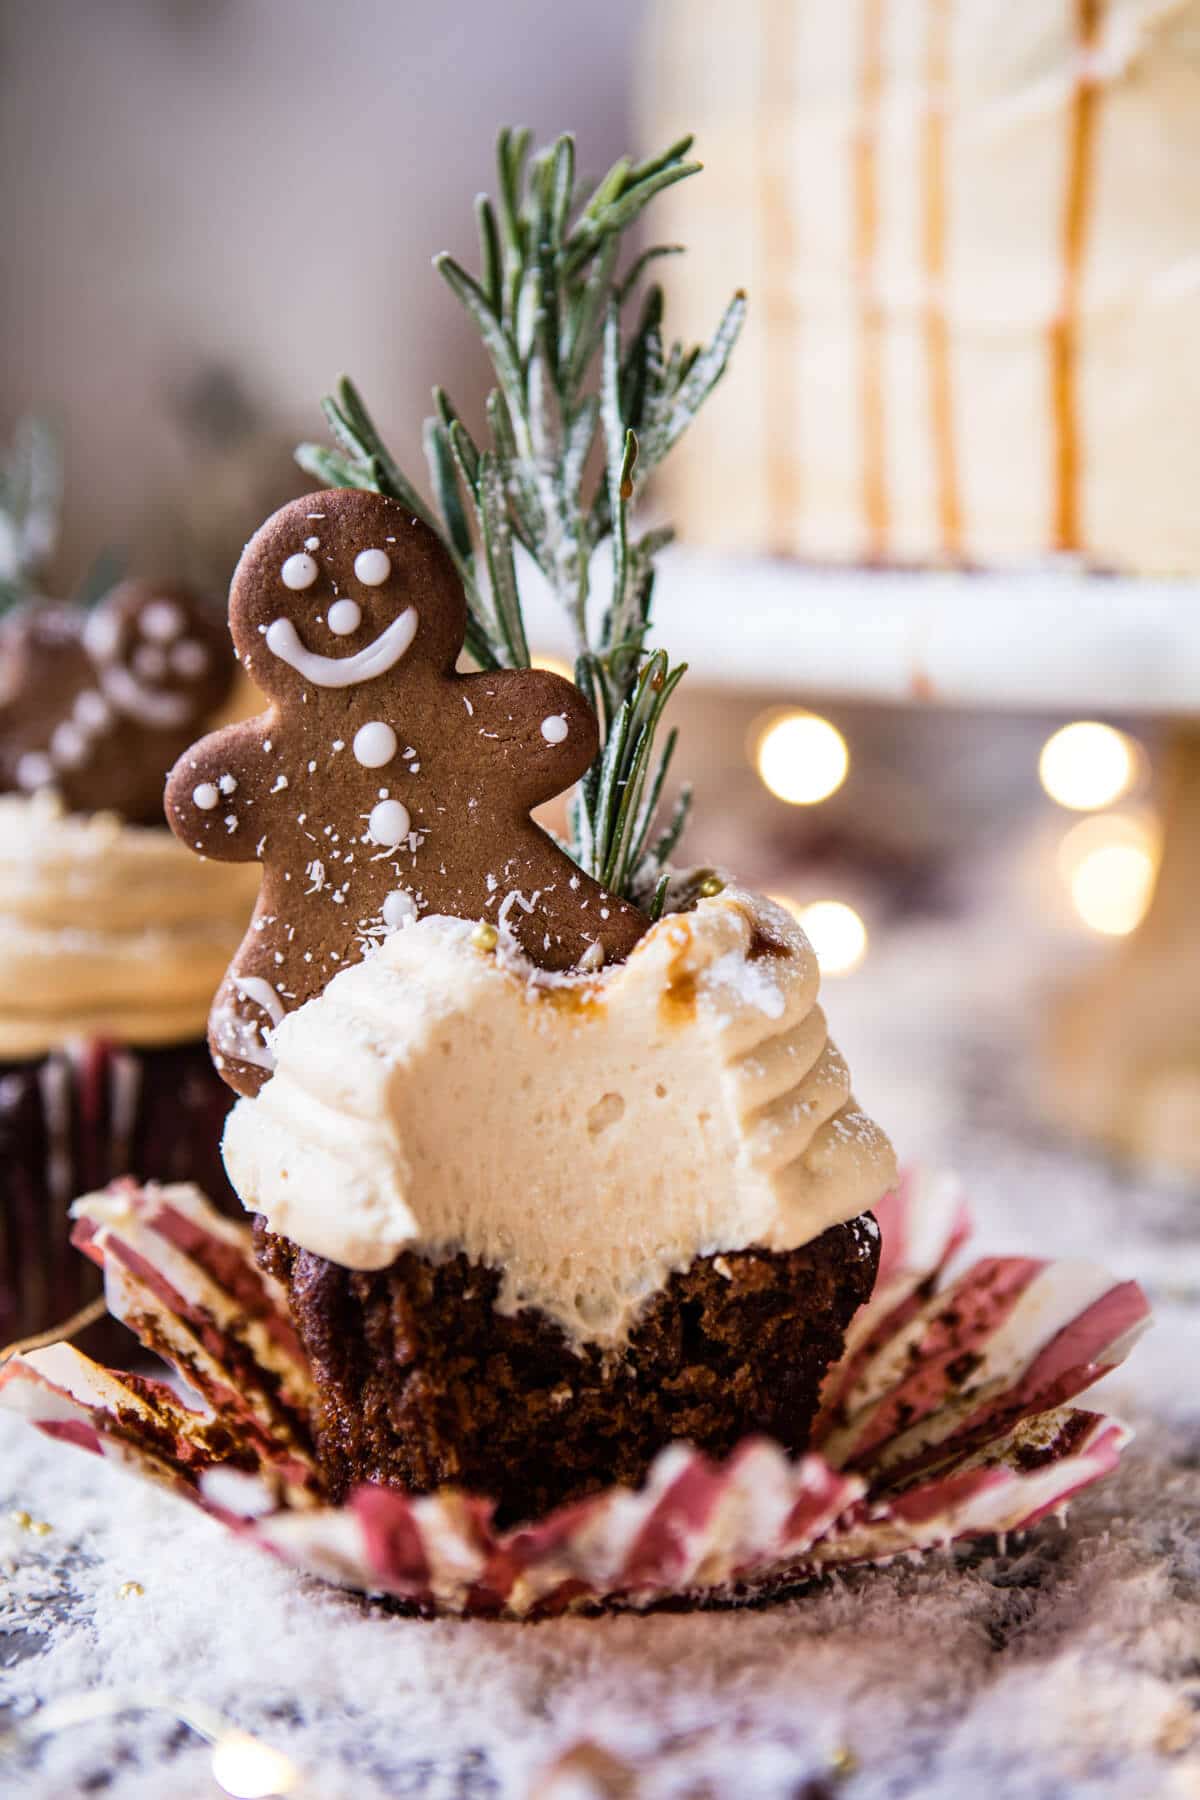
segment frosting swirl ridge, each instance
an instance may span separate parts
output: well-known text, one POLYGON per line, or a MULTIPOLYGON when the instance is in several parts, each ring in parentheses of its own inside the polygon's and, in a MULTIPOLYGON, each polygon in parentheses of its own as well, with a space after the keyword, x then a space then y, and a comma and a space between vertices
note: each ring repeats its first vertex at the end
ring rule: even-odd
POLYGON ((243 1204, 303 1247, 350 1268, 383 1268, 406 1248, 436 1257, 460 1252, 502 1270, 499 1308, 539 1307, 574 1340, 616 1346, 626 1337, 646 1299, 696 1257, 747 1248, 793 1249, 873 1206, 895 1178, 892 1146, 853 1101, 845 1061, 827 1037, 813 949, 790 916, 770 902, 731 888, 653 926, 624 963, 592 975, 546 976, 503 939, 495 955, 474 946, 470 922, 429 915, 398 930, 366 961, 335 976, 323 993, 285 1017, 273 1035, 277 1071, 257 1096, 240 1100, 227 1121, 223 1153, 243 1204))
POLYGON ((75 1039, 100 1036, 147 1047, 203 1036, 212 995, 244 930, 254 898, 258 869, 195 861, 164 828, 130 825, 113 813, 70 814, 51 792, 0 798, 0 1059, 38 1056, 75 1039))

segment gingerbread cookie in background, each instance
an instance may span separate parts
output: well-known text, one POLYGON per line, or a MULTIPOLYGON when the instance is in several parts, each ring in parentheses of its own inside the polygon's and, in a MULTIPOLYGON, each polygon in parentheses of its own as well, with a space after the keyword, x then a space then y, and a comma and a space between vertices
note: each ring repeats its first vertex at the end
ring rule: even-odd
POLYGON ((272 703, 267 712, 212 734, 182 755, 167 784, 167 819, 181 841, 208 858, 261 861, 265 873, 253 922, 213 1007, 209 1038, 218 1068, 238 1092, 255 1093, 272 1070, 269 1029, 405 921, 429 913, 485 920, 510 933, 533 963, 554 972, 622 960, 649 925, 643 914, 590 880, 528 815, 582 777, 598 750, 598 729, 590 708, 574 685, 544 670, 458 674, 467 606, 452 564, 436 537, 397 502, 374 493, 335 489, 298 499, 274 514, 247 545, 231 587, 230 626, 242 667, 272 703))
POLYGON ((179 754, 228 697, 236 672, 219 612, 184 589, 131 580, 121 583, 90 611, 68 605, 32 604, 12 614, 0 629, 0 791, 30 794, 52 788, 72 813, 116 812, 131 824, 159 824, 165 775, 179 754))

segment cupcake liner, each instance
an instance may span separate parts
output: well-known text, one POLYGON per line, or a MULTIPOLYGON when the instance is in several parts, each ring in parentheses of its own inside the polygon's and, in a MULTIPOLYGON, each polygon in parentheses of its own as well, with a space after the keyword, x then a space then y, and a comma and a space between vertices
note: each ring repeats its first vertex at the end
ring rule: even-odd
MULTIPOLYGON (((76 1194, 92 1191, 133 1170, 162 1181, 193 1180, 234 1211, 240 1210, 224 1176, 219 1149, 222 1123, 234 1096, 217 1077, 203 1041, 141 1051, 94 1039, 37 1058, 0 1064, 0 1344, 48 1329, 101 1293, 101 1284, 94 1270, 71 1247, 70 1203, 76 1194)), ((124 1335, 111 1330, 106 1337, 114 1351, 124 1335)))
POLYGON ((15 1358, 0 1375, 0 1398, 47 1434, 108 1457, 193 1501, 241 1536, 314 1576, 392 1598, 419 1612, 531 1617, 590 1607, 720 1602, 762 1596, 837 1566, 883 1562, 966 1538, 1027 1528, 1113 1468, 1130 1435, 1117 1421, 1064 1404, 1122 1360, 1149 1318, 1144 1294, 1091 1264, 987 1257, 954 1276, 946 1267, 971 1231, 958 1186, 949 1178, 908 1175, 877 1209, 884 1245, 875 1296, 854 1320, 843 1357, 829 1375, 812 1451, 796 1461, 767 1439, 749 1438, 720 1463, 681 1443, 658 1455, 641 1489, 612 1488, 512 1530, 495 1529, 492 1501, 446 1489, 421 1498, 363 1485, 340 1507, 324 1503, 305 1418, 312 1385, 278 1284, 254 1265, 247 1228, 223 1219, 194 1189, 118 1186, 82 1207, 77 1239, 103 1270, 109 1308, 172 1366, 207 1405, 197 1411, 164 1382, 103 1369, 65 1343, 15 1358))

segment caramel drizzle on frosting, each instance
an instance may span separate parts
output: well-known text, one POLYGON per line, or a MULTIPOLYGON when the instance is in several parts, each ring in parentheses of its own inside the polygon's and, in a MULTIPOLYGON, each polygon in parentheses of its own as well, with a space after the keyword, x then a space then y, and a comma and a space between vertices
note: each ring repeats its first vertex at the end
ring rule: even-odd
POLYGON ((1080 512, 1081 455, 1078 380, 1079 301, 1093 182, 1093 149, 1100 90, 1088 64, 1103 19, 1103 0, 1074 0, 1079 67, 1069 113, 1065 188, 1062 218, 1062 274, 1058 308, 1049 330, 1050 374, 1055 445, 1053 543, 1057 551, 1077 551, 1083 546, 1080 512))
POLYGON ((859 279, 859 395, 862 431, 862 501, 868 558, 880 562, 886 554, 889 525, 887 488, 883 372, 883 320, 875 283, 875 265, 879 236, 878 126, 883 83, 882 40, 886 0, 863 0, 859 116, 854 144, 853 167, 855 213, 854 257, 859 279))
POLYGON ((765 331, 763 426, 766 448, 766 501, 768 546, 773 553, 786 554, 792 551, 802 502, 798 448, 798 394, 795 378, 798 351, 799 313, 790 288, 799 259, 791 191, 793 156, 791 125, 796 105, 792 79, 795 51, 791 35, 795 17, 793 0, 766 0, 759 115, 759 145, 763 182, 761 255, 764 267, 765 331))
POLYGON ((946 105, 951 15, 949 0, 928 0, 925 41, 925 75, 926 101, 922 132, 922 250, 926 282, 926 299, 923 322, 928 370, 930 417, 937 511, 941 547, 948 560, 962 558, 962 516, 956 457, 947 319, 945 309, 946 239, 946 105))

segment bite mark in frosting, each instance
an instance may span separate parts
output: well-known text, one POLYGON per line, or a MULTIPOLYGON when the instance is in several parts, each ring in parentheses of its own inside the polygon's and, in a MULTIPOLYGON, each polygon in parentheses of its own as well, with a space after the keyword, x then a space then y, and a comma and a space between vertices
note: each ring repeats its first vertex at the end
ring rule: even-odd
POLYGON ((581 978, 546 977, 503 940, 497 955, 474 947, 472 923, 434 915, 413 922, 283 1021, 273 1036, 276 1073, 256 1097, 240 1100, 227 1123, 224 1148, 229 1174, 246 1207, 301 1246, 350 1268, 384 1268, 404 1249, 468 1256, 503 1269, 500 1309, 541 1308, 575 1341, 618 1347, 649 1296, 696 1257, 748 1247, 791 1250, 872 1206, 894 1180, 894 1157, 885 1135, 855 1106, 845 1062, 827 1037, 813 951, 789 915, 767 901, 729 889, 653 926, 624 964, 581 978))

